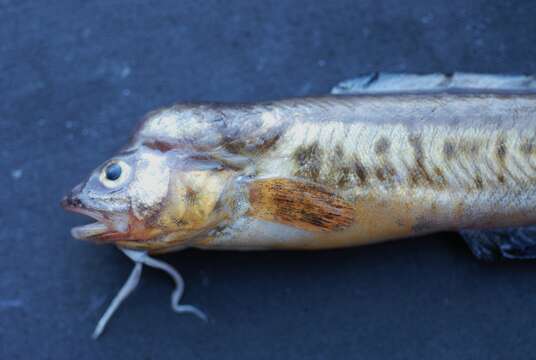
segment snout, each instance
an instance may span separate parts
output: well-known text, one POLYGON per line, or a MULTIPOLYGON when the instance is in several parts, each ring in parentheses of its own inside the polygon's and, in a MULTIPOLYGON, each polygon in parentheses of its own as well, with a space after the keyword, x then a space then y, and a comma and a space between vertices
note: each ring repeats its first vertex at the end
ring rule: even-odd
POLYGON ((65 196, 64 196, 60 202, 60 206, 61 206, 65 209, 72 209, 81 208, 82 206, 82 201, 81 201, 79 196, 81 191, 82 185, 81 183, 74 188, 65 196))

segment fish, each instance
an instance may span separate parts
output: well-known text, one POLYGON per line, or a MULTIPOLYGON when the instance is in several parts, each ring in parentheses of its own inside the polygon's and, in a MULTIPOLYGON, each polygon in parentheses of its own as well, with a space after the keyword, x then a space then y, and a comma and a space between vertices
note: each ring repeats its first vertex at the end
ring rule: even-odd
POLYGON ((194 306, 180 304, 185 282, 177 271, 153 255, 191 248, 211 250, 316 250, 350 247, 447 231, 459 232, 475 256, 483 261, 536 258, 536 80, 533 76, 456 73, 419 75, 413 74, 375 73, 340 82, 329 95, 243 104, 207 103, 180 103, 153 111, 146 115, 130 140, 118 153, 102 164, 61 200, 63 209, 91 217, 95 223, 74 227, 71 231, 73 238, 118 246, 135 264, 133 272, 99 322, 93 337, 98 337, 119 305, 138 284, 143 264, 163 270, 175 280, 176 288, 172 295, 172 310, 206 319, 206 315, 194 306))

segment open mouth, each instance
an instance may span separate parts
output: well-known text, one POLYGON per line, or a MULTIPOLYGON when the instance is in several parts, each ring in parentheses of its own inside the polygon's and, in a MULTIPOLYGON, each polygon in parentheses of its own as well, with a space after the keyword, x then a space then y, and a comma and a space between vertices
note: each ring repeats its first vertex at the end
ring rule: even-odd
POLYGON ((128 227, 126 224, 116 224, 117 221, 113 221, 107 218, 97 211, 92 211, 79 206, 78 204, 73 204, 68 201, 62 201, 62 205, 65 210, 81 214, 90 217, 97 221, 84 225, 76 226, 71 229, 71 235, 75 238, 81 240, 115 241, 124 239, 127 235, 128 227))
MULTIPOLYGON (((76 226, 71 229, 71 234, 74 238, 82 240, 93 238, 103 235, 111 231, 110 227, 105 223, 101 220, 96 219, 96 222, 84 225, 76 226)), ((94 218, 96 217, 88 214, 84 214, 94 218)))

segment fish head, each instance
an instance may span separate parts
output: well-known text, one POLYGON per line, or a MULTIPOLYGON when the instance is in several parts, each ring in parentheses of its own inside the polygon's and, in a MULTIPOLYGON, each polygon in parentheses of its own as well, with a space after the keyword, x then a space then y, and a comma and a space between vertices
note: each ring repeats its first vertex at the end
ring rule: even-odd
POLYGON ((105 162, 94 170, 85 181, 75 187, 60 203, 65 210, 86 215, 97 221, 87 225, 74 227, 70 232, 74 238, 106 243, 112 242, 122 247, 146 250, 154 252, 183 247, 219 224, 226 216, 221 200, 222 193, 231 174, 223 169, 216 163, 196 160, 191 154, 178 151, 163 151, 142 146, 136 149, 122 152, 105 162))

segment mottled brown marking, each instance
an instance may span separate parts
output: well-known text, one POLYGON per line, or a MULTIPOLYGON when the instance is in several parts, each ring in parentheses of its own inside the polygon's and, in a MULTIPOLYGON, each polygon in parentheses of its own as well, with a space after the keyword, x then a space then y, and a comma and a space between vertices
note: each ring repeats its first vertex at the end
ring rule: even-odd
POLYGON ((417 135, 411 135, 408 140, 414 151, 414 165, 409 171, 410 180, 411 184, 415 186, 424 185, 434 185, 434 182, 432 178, 425 168, 424 163, 425 154, 422 145, 422 138, 417 135))
POLYGON ((435 166, 434 169, 434 174, 438 177, 444 177, 443 173, 441 169, 439 167, 435 166))
POLYGON ((444 156, 447 160, 451 160, 455 155, 455 146, 452 142, 448 141, 445 141, 443 148, 443 152, 444 156))
POLYGON ((155 141, 148 142, 144 142, 143 145, 144 145, 151 149, 156 150, 163 152, 166 152, 172 150, 178 145, 165 142, 158 140, 153 140, 155 141))
POLYGON ((375 171, 376 176, 379 181, 384 182, 388 181, 390 182, 394 181, 394 177, 396 176, 396 170, 390 165, 387 164, 376 168, 375 171))
POLYGON ((344 166, 340 168, 339 167, 339 171, 337 185, 339 187, 346 187, 351 181, 351 171, 350 167, 344 166))
POLYGON ((285 224, 308 231, 320 232, 341 230, 351 225, 354 221, 354 210, 351 204, 324 187, 314 184, 286 179, 265 179, 251 182, 249 190, 250 208, 248 215, 263 220, 285 224))
POLYGON ((497 181, 498 179, 499 183, 504 184, 506 181, 505 176, 502 174, 498 174, 497 177, 497 181))
POLYGON ((357 177, 358 183, 359 186, 363 186, 367 184, 368 180, 368 174, 367 170, 363 164, 358 158, 354 158, 353 164, 353 168, 354 172, 357 177))
POLYGON ((496 157, 500 167, 505 168, 506 166, 506 155, 508 151, 504 138, 504 137, 501 136, 497 141, 497 145, 495 149, 495 155, 496 157))
POLYGON ((409 135, 408 141, 412 147, 414 152, 414 156, 416 160, 420 160, 424 159, 424 151, 422 145, 422 140, 421 136, 412 134, 414 135, 409 135))
POLYGON ((256 152, 261 153, 259 154, 265 153, 274 147, 280 138, 282 134, 278 133, 268 138, 263 140, 256 148, 256 152))
POLYGON ((188 223, 188 222, 182 219, 172 218, 174 219, 172 219, 174 223, 177 228, 181 228, 189 224, 188 223))
POLYGON ((500 138, 502 139, 499 139, 496 150, 496 156, 500 164, 504 165, 507 152, 506 144, 505 143, 504 139, 500 138))
POLYGON ((386 179, 383 168, 379 167, 375 169, 375 172, 376 176, 379 181, 384 182, 386 179))
POLYGON ((377 179, 381 182, 386 182, 393 183, 395 179, 396 171, 389 161, 388 154, 389 149, 390 145, 390 141, 384 137, 380 137, 374 145, 374 150, 378 157, 380 164, 374 171, 377 179))
POLYGON ((480 150, 480 147, 478 143, 474 141, 468 140, 463 140, 465 141, 461 141, 458 147, 459 151, 467 155, 474 156, 478 154, 480 150))
POLYGON ((392 165, 386 164, 384 168, 386 173, 391 180, 394 180, 397 174, 395 169, 392 165))
POLYGON ((225 138, 222 144, 222 147, 229 152, 233 154, 239 154, 244 153, 247 145, 247 141, 233 139, 225 138))
POLYGON ((344 157, 344 150, 342 146, 343 145, 337 144, 334 149, 335 160, 338 161, 343 161, 344 157))
POLYGON ((445 184, 446 186, 446 179, 443 172, 439 167, 435 166, 433 170, 434 170, 435 179, 434 180, 435 182, 440 184, 444 186, 445 184))
POLYGON ((298 177, 301 177, 315 181, 318 181, 320 173, 320 169, 322 162, 322 151, 319 147, 318 143, 314 142, 313 144, 307 146, 303 145, 297 148, 293 156, 294 160, 296 164, 297 168, 294 175, 298 177))
POLYGON ((374 146, 374 150, 376 154, 381 155, 386 154, 389 149, 390 145, 390 141, 386 138, 385 137, 381 137, 375 144, 374 146))
POLYGON ((478 174, 477 174, 474 179, 475 186, 478 190, 482 190, 484 187, 484 185, 482 177, 478 174))
POLYGON ((188 207, 189 206, 194 206, 197 204, 198 198, 198 194, 196 191, 189 187, 186 188, 185 197, 185 201, 188 207))
POLYGON ((535 148, 535 145, 530 140, 526 140, 526 141, 522 143, 520 147, 520 151, 525 155, 530 155, 534 152, 535 148))
POLYGON ((251 141, 231 138, 227 137, 222 141, 221 145, 224 149, 233 154, 257 153, 261 154, 266 152, 272 148, 276 144, 279 139, 281 135, 279 132, 275 134, 271 134, 267 137, 262 137, 256 140, 255 142, 251 141))
POLYGON ((337 144, 334 148, 332 156, 328 164, 329 166, 329 170, 325 180, 326 185, 335 186, 341 188, 347 187, 351 183, 352 179, 351 174, 351 170, 344 158, 345 155, 343 146, 341 144, 337 144))

